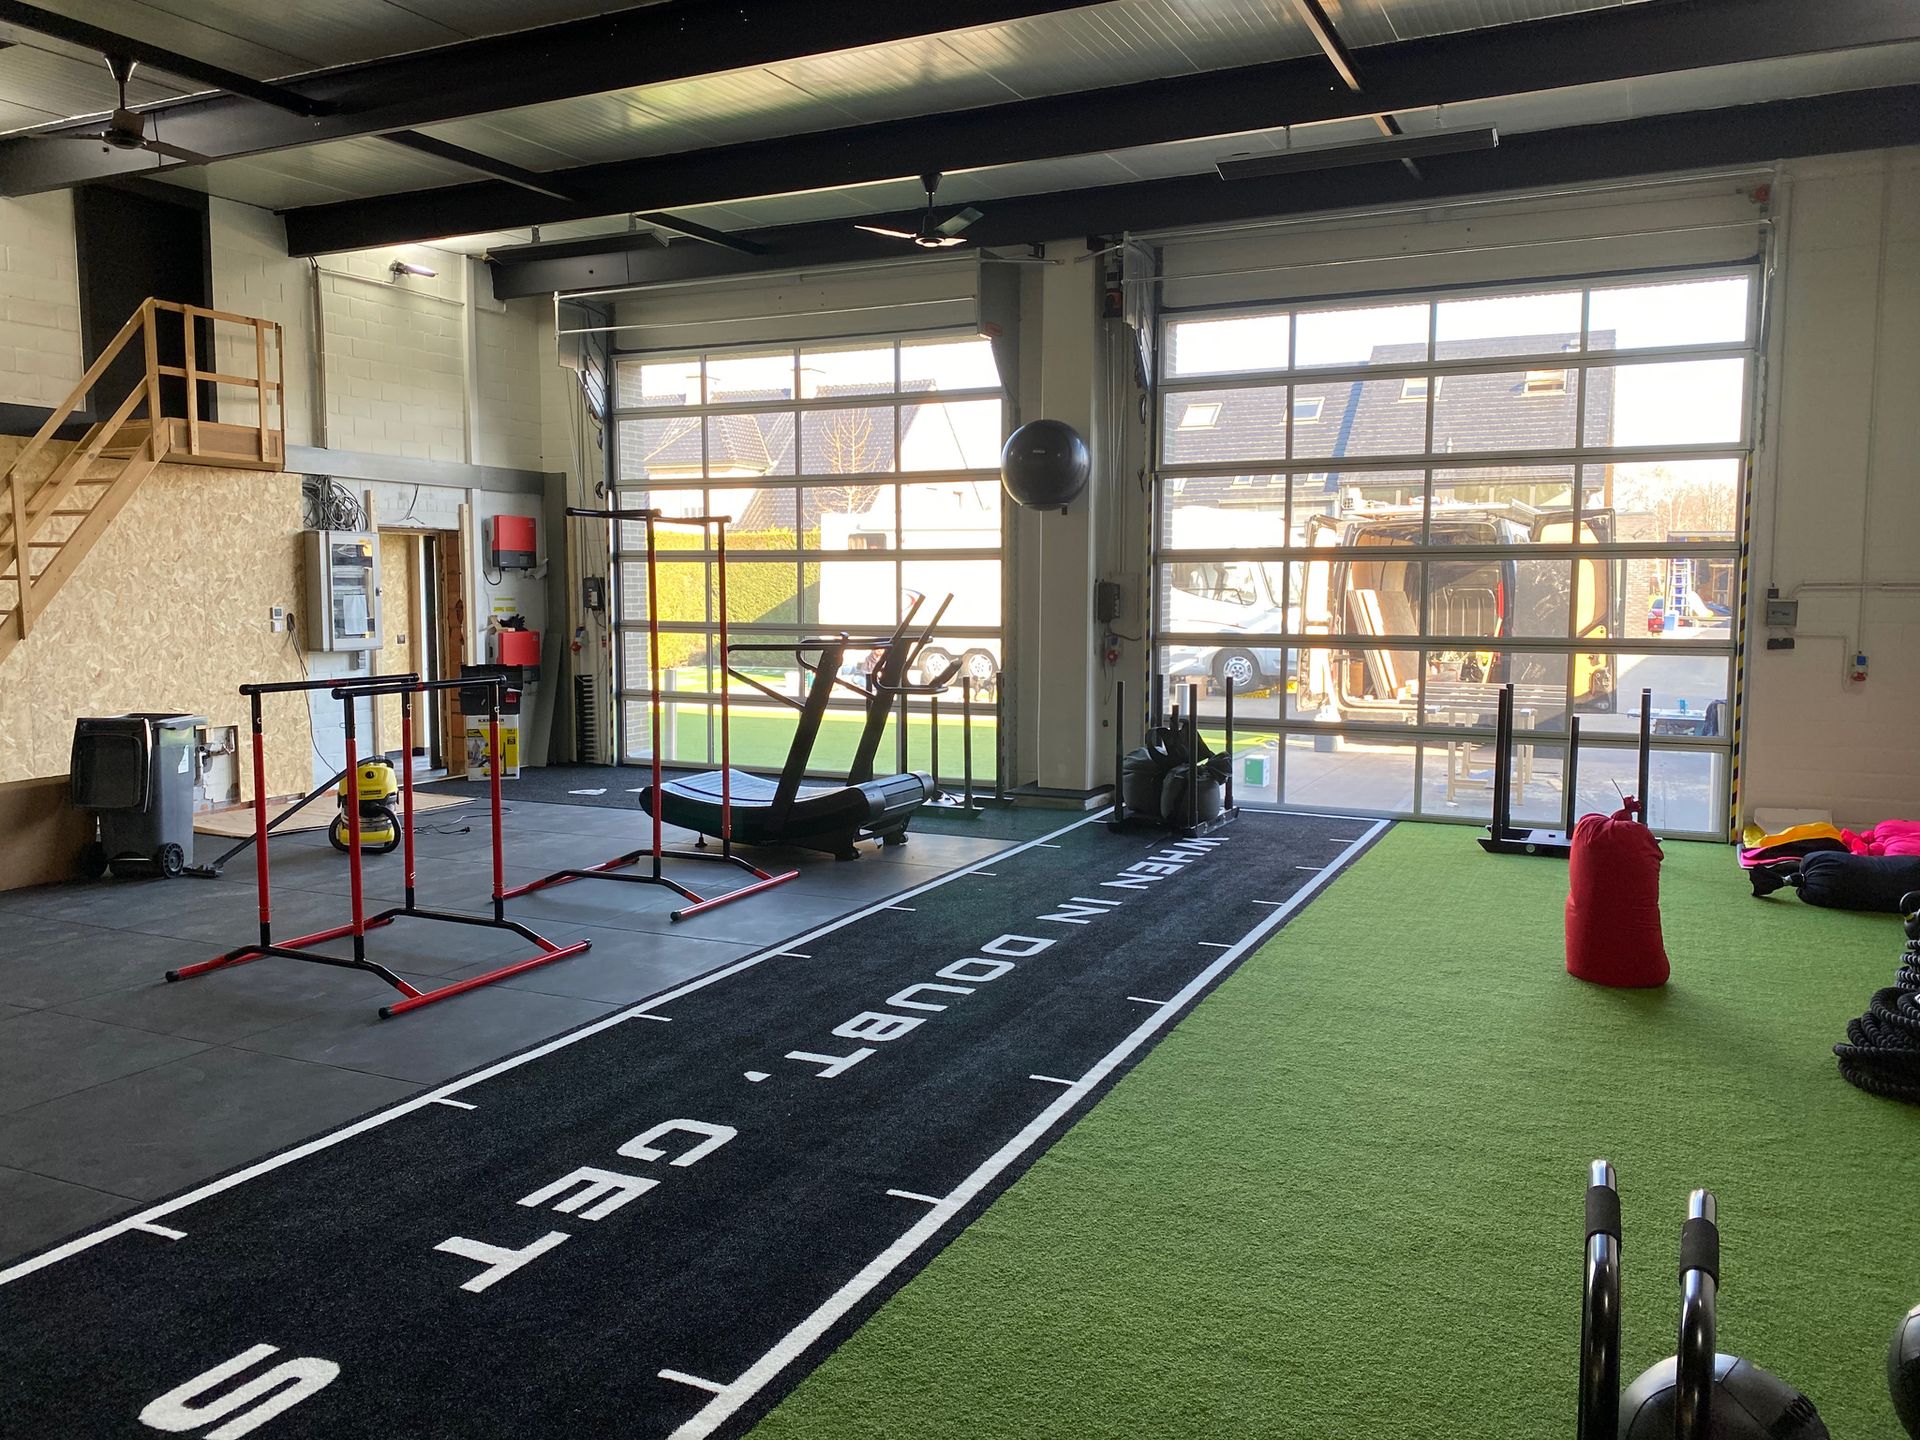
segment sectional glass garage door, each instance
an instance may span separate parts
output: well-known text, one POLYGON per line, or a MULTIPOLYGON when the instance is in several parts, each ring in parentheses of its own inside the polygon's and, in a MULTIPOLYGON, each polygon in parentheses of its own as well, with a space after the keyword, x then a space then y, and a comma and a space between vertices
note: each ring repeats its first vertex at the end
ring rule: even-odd
POLYGON ((1162 321, 1156 539, 1156 657, 1168 678, 1202 687, 1204 713, 1217 713, 1231 676, 1241 743, 1238 798, 1246 802, 1485 822, 1490 812, 1491 737, 1497 686, 1517 686, 1516 820, 1550 823, 1560 814, 1569 715, 1581 718, 1577 798, 1583 810, 1617 809, 1616 785, 1631 790, 1642 692, 1650 689, 1654 734, 1652 821, 1669 834, 1726 833, 1741 539, 1751 448, 1758 281, 1750 268, 1283 307, 1171 314, 1162 321))
MULTIPOLYGON (((997 470, 1005 410, 989 340, 967 337, 620 357, 616 364, 616 484, 621 506, 730 517, 728 619, 732 643, 789 644, 802 635, 887 633, 918 597, 922 623, 952 595, 918 680, 960 663, 975 682, 975 777, 991 782, 995 772, 1002 632, 1003 519, 997 470)), ((726 667, 719 646, 714 556, 699 530, 662 525, 658 539, 664 759, 693 766, 719 763, 718 701, 726 667)), ((625 523, 616 537, 622 756, 629 761, 652 756, 643 527, 625 523)), ((732 683, 733 763, 743 768, 776 771, 787 756, 795 715, 736 678, 732 683)), ((814 753, 814 770, 845 773, 863 717, 857 696, 840 691, 814 753)), ((769 649, 740 659, 755 679, 785 694, 799 695, 804 678, 790 657, 769 649)), ((958 681, 940 706, 939 771, 948 778, 962 772, 958 681)), ((932 716, 926 700, 914 701, 908 728, 908 765, 923 770, 931 763, 932 716)), ((882 764, 897 759, 896 732, 890 729, 882 764)), ((872 663, 866 651, 848 655, 849 669, 872 663)))

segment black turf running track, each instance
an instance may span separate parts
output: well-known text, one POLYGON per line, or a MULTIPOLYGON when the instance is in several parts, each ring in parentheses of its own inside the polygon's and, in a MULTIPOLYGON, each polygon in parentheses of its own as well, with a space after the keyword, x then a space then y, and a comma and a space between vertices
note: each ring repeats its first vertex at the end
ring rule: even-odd
MULTIPOLYGON (((1385 827, 1383 822, 1249 813, 1206 843, 1078 825, 875 907, 0 1271, 0 1435, 12 1437, 468 1437, 737 1436, 999 1194, 1244 954, 1385 827)), ((457 1023, 455 1005, 390 1024, 457 1023)))

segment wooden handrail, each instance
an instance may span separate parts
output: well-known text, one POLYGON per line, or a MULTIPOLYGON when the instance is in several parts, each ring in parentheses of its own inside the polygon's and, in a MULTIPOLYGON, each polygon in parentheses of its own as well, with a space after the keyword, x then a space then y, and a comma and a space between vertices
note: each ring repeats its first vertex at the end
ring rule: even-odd
POLYGON ((271 469, 284 465, 285 335, 277 322, 185 303, 145 299, 89 366, 83 376, 0 474, 0 571, 11 567, 15 598, 10 609, 0 602, 0 658, 26 637, 35 619, 127 503, 130 493, 162 462, 173 456, 205 463, 271 469), (84 438, 31 483, 28 475, 59 429, 85 404, 110 368, 139 334, 144 351, 141 377, 105 420, 91 425, 84 438), (251 327, 256 374, 249 376, 200 368, 198 321, 251 327), (199 386, 205 383, 252 390, 259 408, 252 424, 230 424, 202 418, 199 386), (183 364, 160 364, 157 315, 162 309, 181 316, 183 364), (166 416, 161 387, 163 378, 185 382, 185 417, 166 416), (129 447, 122 436, 143 404, 146 412, 145 438, 129 447), (119 466, 112 478, 88 477, 88 470, 112 448, 119 466), (82 517, 56 536, 42 538, 55 515, 82 517), (65 508, 81 485, 92 486, 89 504, 65 508), (267 347, 271 333, 278 367, 276 378, 267 378, 267 347), (35 575, 34 552, 51 551, 54 557, 35 575))
POLYGON ((14 460, 12 467, 16 472, 25 460, 42 449, 90 391, 139 328, 148 321, 154 301, 148 300, 138 308, 87 370, 65 401, 51 412, 48 418, 14 460))
POLYGON ((161 375, 174 378, 190 378, 201 381, 246 388, 264 388, 270 391, 277 391, 280 387, 276 380, 258 381, 251 377, 197 369, 190 371, 180 366, 160 365, 158 370, 161 375))

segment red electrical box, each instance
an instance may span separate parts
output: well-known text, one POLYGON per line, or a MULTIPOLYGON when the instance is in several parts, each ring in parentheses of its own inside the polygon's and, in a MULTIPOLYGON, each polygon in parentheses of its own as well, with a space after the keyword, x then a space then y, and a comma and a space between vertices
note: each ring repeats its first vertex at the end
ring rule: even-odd
POLYGON ((502 666, 517 666, 536 669, 540 666, 540 632, 531 630, 501 629, 496 632, 496 650, 495 663, 502 666))
POLYGON ((491 561, 494 568, 523 570, 535 568, 537 564, 537 535, 535 518, 527 516, 501 515, 491 520, 491 561))

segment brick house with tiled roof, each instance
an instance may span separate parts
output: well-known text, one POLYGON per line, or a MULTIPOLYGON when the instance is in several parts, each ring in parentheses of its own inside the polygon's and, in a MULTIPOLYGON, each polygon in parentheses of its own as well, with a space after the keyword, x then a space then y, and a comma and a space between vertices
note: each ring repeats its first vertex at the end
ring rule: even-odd
MULTIPOLYGON (((1427 377, 1295 382, 1292 388, 1269 386, 1184 392, 1168 413, 1167 459, 1174 464, 1241 464, 1247 474, 1174 477, 1181 505, 1271 507, 1286 478, 1258 473, 1262 457, 1277 457, 1284 452, 1287 405, 1293 405, 1294 459, 1330 461, 1321 476, 1330 499, 1349 489, 1368 499, 1412 498, 1423 482, 1417 472, 1340 471, 1331 464, 1345 458, 1421 454, 1427 448, 1427 377)), ((1481 454, 1571 448, 1580 422, 1580 369, 1540 369, 1486 373, 1455 373, 1439 376, 1434 408, 1433 451, 1458 453, 1464 466, 1481 454)), ((1442 359, 1499 362, 1517 354, 1550 354, 1578 349, 1578 334, 1560 333, 1447 343, 1442 359)), ((1586 371, 1585 434, 1589 445, 1609 445, 1613 429, 1614 373, 1603 368, 1586 371)), ((1474 468, 1472 483, 1487 485, 1548 485, 1565 492, 1569 482, 1564 465, 1519 462, 1474 468)), ((1424 344, 1374 346, 1371 365, 1419 365, 1427 356, 1424 344)), ((1611 348, 1613 332, 1596 330, 1590 338, 1595 349, 1611 348)))

